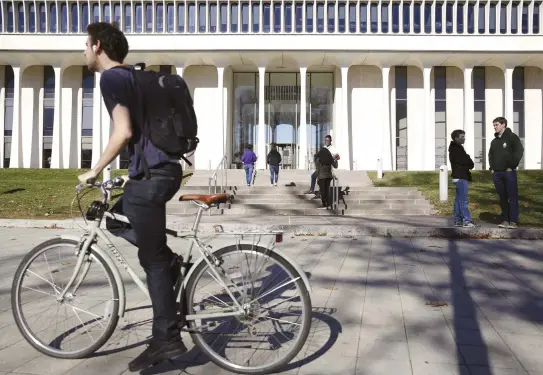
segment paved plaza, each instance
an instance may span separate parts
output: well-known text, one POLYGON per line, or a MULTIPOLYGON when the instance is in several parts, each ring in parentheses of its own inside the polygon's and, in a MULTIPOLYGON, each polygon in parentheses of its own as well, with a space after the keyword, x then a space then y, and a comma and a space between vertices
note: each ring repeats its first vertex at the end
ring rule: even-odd
MULTIPOLYGON (((424 375, 453 374, 492 375, 543 374, 543 242, 516 240, 455 240, 428 238, 298 236, 288 234, 279 246, 305 268, 312 286, 313 322, 307 344, 300 353, 284 370, 283 374, 334 375, 424 375)), ((10 299, 12 278, 21 258, 36 244, 62 233, 78 234, 76 230, 0 228, 3 247, 0 256, 0 374, 106 374, 110 375, 129 374, 128 362, 141 352, 150 333, 150 302, 126 274, 122 273, 127 283, 127 323, 120 320, 114 336, 91 358, 80 360, 60 360, 43 356, 24 341, 13 320, 10 299)), ((198 352, 188 335, 183 337, 190 350, 185 356, 142 372, 142 374, 227 374, 198 352)), ((138 263, 136 250, 116 239, 121 251, 139 274, 144 275, 138 263)), ((170 242, 174 249, 185 247, 181 239, 170 242)))

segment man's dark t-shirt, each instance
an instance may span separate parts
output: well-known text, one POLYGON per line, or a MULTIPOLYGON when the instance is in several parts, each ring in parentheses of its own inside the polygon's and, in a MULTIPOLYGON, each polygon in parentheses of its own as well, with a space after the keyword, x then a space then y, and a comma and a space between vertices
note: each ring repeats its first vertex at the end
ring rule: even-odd
MULTIPOLYGON (((129 109, 131 115, 132 129, 132 137, 128 145, 130 160, 128 169, 129 177, 133 178, 143 173, 143 167, 141 161, 140 155, 134 151, 134 145, 141 139, 141 133, 138 125, 134 120, 134 105, 137 105, 131 67, 116 67, 105 71, 101 74, 100 87, 104 102, 111 118, 113 110, 117 104, 121 104, 129 109)), ((152 168, 160 164, 170 162, 178 163, 179 161, 168 156, 153 145, 147 138, 143 137, 140 143, 149 168, 152 168)))

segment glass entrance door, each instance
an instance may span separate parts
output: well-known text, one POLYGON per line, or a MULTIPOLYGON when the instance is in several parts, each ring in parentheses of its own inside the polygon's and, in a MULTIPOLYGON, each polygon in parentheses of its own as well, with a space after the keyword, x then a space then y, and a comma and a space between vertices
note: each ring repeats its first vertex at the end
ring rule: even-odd
POLYGON ((299 73, 268 73, 266 81, 265 95, 266 99, 265 104, 265 119, 267 126, 267 130, 266 143, 267 147, 266 151, 269 152, 272 143, 276 144, 279 152, 282 156, 282 169, 296 169, 298 165, 299 153, 299 139, 300 135, 299 126, 300 96, 299 77, 299 73))

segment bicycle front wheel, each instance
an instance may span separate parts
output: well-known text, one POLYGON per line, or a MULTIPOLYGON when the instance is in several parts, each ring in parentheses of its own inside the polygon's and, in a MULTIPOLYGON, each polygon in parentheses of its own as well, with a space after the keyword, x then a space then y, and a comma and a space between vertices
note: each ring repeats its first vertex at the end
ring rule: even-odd
POLYGON ((14 319, 22 335, 39 352, 52 357, 67 359, 77 359, 86 357, 96 351, 107 341, 114 331, 118 321, 119 297, 118 289, 112 272, 102 257, 93 251, 87 256, 76 279, 62 301, 57 298, 75 271, 79 242, 67 239, 55 238, 38 245, 24 257, 15 274, 12 286, 12 295, 11 302, 14 319), (77 289, 73 290, 82 274, 84 278, 77 289))
POLYGON ((265 374, 279 369, 293 359, 303 347, 309 333, 311 322, 311 300, 306 286, 295 268, 287 261, 272 250, 249 244, 240 244, 219 249, 212 254, 223 264, 215 268, 221 276, 233 296, 244 309, 244 313, 240 316, 209 318, 209 314, 219 313, 226 308, 236 307, 226 288, 218 280, 206 262, 199 263, 187 283, 186 298, 188 314, 207 314, 208 318, 188 321, 193 341, 217 365, 231 372, 246 374, 265 374))

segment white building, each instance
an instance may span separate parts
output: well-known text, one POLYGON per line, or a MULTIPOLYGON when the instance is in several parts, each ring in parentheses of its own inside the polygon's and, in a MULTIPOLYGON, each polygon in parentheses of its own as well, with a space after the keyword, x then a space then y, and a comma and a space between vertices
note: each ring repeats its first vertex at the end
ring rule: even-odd
MULTIPOLYGON (((543 54, 542 1, 527 0, 427 1, 423 0, 223 1, 71 1, 32 1, 0 0, 0 123, 5 127, 0 148, 1 167, 15 168, 89 168, 106 146, 111 124, 97 84, 101 75, 88 73, 83 54, 87 23, 95 21, 116 21, 127 35, 131 50, 126 63, 144 62, 151 68, 175 71, 186 79, 192 91, 199 122, 200 145, 194 157, 196 169, 214 168, 225 154, 230 164, 236 162, 245 143, 253 144, 262 168, 270 142, 277 142, 284 153, 285 167, 311 168, 312 155, 328 133, 341 154, 340 169, 374 170, 380 157, 385 170, 431 170, 448 161, 447 149, 453 129, 464 129, 467 134, 466 149, 476 162, 476 169, 488 169, 487 154, 493 135, 492 119, 503 115, 526 146, 521 168, 541 169, 543 104, 543 54)), ((126 167, 125 154, 114 165, 126 167)))

